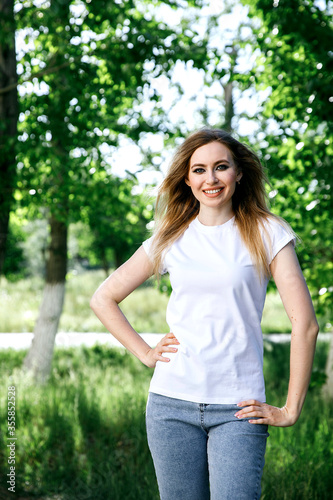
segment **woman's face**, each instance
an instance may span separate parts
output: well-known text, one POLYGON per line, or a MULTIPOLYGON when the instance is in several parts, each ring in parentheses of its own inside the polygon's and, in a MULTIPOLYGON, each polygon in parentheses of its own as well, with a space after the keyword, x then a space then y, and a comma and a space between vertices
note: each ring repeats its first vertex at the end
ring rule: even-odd
POLYGON ((190 187, 194 196, 200 203, 200 208, 207 207, 218 209, 232 208, 232 197, 235 191, 237 181, 241 179, 242 173, 238 171, 233 159, 232 154, 228 148, 219 142, 215 141, 202 146, 195 150, 190 160, 188 176, 185 180, 186 184, 190 187))

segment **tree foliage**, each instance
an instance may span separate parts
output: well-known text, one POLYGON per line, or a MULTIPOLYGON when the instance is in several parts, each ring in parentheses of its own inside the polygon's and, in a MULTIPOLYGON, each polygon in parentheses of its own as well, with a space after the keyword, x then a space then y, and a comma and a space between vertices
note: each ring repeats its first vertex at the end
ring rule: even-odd
MULTIPOLYGON (((20 110, 18 167, 21 203, 38 211, 42 207, 66 224, 83 218, 90 223, 95 235, 96 251, 102 258, 104 244, 121 246, 125 258, 132 242, 142 240, 134 234, 145 227, 145 217, 141 217, 143 199, 134 197, 135 182, 128 176, 121 181, 112 173, 112 155, 121 136, 131 137, 136 142, 146 134, 157 131, 170 132, 170 123, 159 101, 160 93, 149 85, 152 79, 171 72, 176 60, 193 61, 194 66, 204 68, 207 100, 201 107, 197 122, 231 126, 221 103, 229 90, 234 101, 247 89, 270 90, 269 97, 252 119, 258 128, 253 141, 256 150, 260 150, 272 183, 270 194, 273 210, 286 218, 302 239, 298 255, 321 314, 328 310, 332 294, 331 210, 332 204, 329 190, 332 183, 330 160, 332 153, 332 20, 329 3, 310 0, 242 0, 250 9, 251 21, 241 24, 233 37, 221 28, 226 11, 211 18, 204 33, 198 29, 201 11, 191 24, 182 21, 172 28, 154 17, 155 7, 159 4, 171 7, 199 5, 199 2, 120 1, 116 2, 54 0, 50 2, 16 2, 16 27, 26 34, 27 48, 19 53, 20 110), (258 53, 257 66, 241 69, 244 58, 252 59, 258 53), (153 103, 149 117, 142 110, 142 103, 148 99, 153 103), (213 92, 214 81, 220 84, 219 96, 213 92), (127 221, 124 227, 119 222, 122 218, 127 221)), ((229 109, 234 113, 233 128, 237 134, 240 116, 231 99, 229 109)), ((229 1, 222 4, 232 13, 238 2, 229 1)))
POLYGON ((290 2, 283 0, 247 0, 243 3, 250 4, 250 14, 260 21, 256 33, 257 43, 261 53, 257 66, 251 74, 259 89, 270 87, 271 91, 260 115, 260 130, 257 136, 257 143, 260 147, 268 168, 273 187, 270 194, 274 210, 284 215, 302 239, 299 251, 300 260, 308 283, 313 293, 318 312, 329 312, 333 294, 332 233, 332 201, 330 191, 332 180, 331 158, 333 151, 333 51, 333 29, 332 18, 328 2, 325 9, 321 10, 315 1, 301 0, 290 2))
MULTIPOLYGON (((204 41, 193 42, 195 32, 182 23, 178 32, 169 28, 166 23, 157 21, 150 12, 151 5, 147 2, 86 0, 54 0, 41 3, 27 2, 16 4, 17 27, 25 30, 29 47, 21 55, 18 70, 24 83, 21 88, 20 145, 18 156, 19 182, 21 205, 46 210, 50 226, 50 240, 46 261, 46 284, 32 346, 23 364, 41 381, 46 380, 50 372, 54 341, 63 304, 67 269, 69 223, 81 219, 83 211, 88 211, 88 220, 94 229, 96 246, 101 247, 104 241, 103 259, 109 238, 105 235, 107 222, 113 238, 112 247, 119 263, 133 244, 133 235, 128 234, 127 224, 123 223, 121 232, 117 224, 121 216, 138 229, 143 227, 144 217, 139 217, 128 200, 132 193, 133 183, 125 179, 121 186, 104 158, 118 143, 118 137, 124 135, 138 141, 141 134, 159 128, 163 130, 163 120, 158 109, 145 119, 140 111, 140 104, 149 90, 149 78, 169 72, 177 59, 191 59, 200 63, 205 56, 204 41), (113 190, 119 190, 116 197, 113 190)), ((157 95, 152 94, 152 101, 158 101, 157 95)))
POLYGON ((16 163, 15 159, 17 136, 18 105, 17 92, 15 83, 17 79, 16 72, 15 35, 14 4, 14 0, 0 0, 0 277, 3 271, 9 226, 9 217, 14 205, 13 193, 15 188, 16 178, 16 163))
POLYGON ((102 146, 116 146, 119 133, 138 140, 140 134, 163 126, 157 112, 153 113, 150 120, 144 120, 139 109, 139 104, 148 88, 150 76, 167 72, 178 57, 195 57, 200 55, 200 45, 194 48, 191 40, 194 34, 176 34, 164 24, 156 21, 145 12, 135 8, 134 2, 64 2, 56 0, 38 8, 32 5, 30 9, 24 7, 18 12, 19 27, 29 26, 29 35, 34 41, 34 49, 27 51, 20 61, 20 70, 29 80, 34 75, 33 83, 40 86, 40 93, 28 90, 21 98, 21 141, 19 158, 20 186, 27 203, 48 207, 57 218, 77 220, 87 199, 85 187, 90 185, 95 172, 109 168, 103 157, 102 146))
POLYGON ((91 195, 88 202, 85 217, 92 231, 93 238, 91 250, 102 265, 107 275, 110 261, 108 255, 112 253, 114 266, 118 267, 128 259, 140 245, 147 234, 147 224, 153 217, 153 206, 149 200, 148 195, 144 193, 134 193, 137 187, 137 181, 133 179, 123 179, 102 175, 91 185, 91 195))

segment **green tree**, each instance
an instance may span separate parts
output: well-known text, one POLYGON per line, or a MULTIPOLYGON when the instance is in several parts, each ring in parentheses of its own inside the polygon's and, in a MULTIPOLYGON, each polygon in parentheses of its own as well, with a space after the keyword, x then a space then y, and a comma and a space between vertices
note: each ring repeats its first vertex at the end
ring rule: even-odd
POLYGON ((333 150, 333 98, 332 94, 333 80, 333 31, 332 18, 328 9, 320 10, 316 2, 299 0, 292 2, 282 0, 273 2, 266 0, 250 0, 243 2, 250 5, 250 15, 260 18, 261 22, 256 31, 258 45, 261 51, 257 66, 252 73, 258 89, 270 88, 271 92, 260 115, 260 129, 257 142, 267 163, 269 174, 273 181, 273 189, 270 194, 274 208, 284 214, 303 241, 299 253, 302 266, 315 300, 318 312, 322 314, 329 311, 333 293, 331 285, 333 276, 332 255, 332 201, 330 193, 332 178, 331 158, 333 150))
POLYGON ((17 281, 25 276, 25 267, 26 265, 23 247, 26 240, 26 236, 21 222, 13 211, 11 214, 6 246, 6 259, 4 260, 3 273, 6 278, 12 281, 17 281))
POLYGON ((112 254, 114 264, 117 268, 130 257, 147 236, 147 224, 153 217, 153 206, 149 201, 147 194, 143 193, 135 193, 138 185, 137 179, 113 177, 104 173, 100 173, 91 187, 91 195, 87 203, 86 218, 93 234, 92 247, 89 251, 94 253, 97 259, 101 264, 107 276, 108 275, 110 262, 108 255, 112 254))
MULTIPOLYGON (((256 35, 262 55, 254 77, 259 88, 270 87, 272 92, 263 109, 261 130, 263 154, 274 180, 274 188, 270 193, 276 209, 284 214, 303 240, 299 253, 301 264, 312 293, 318 313, 332 322, 333 273, 332 235, 333 231, 331 187, 333 179, 331 161, 333 150, 333 41, 332 2, 317 2, 310 0, 299 0, 292 2, 283 0, 261 0, 246 0, 252 16, 262 19, 256 35)), ((326 369, 327 381, 323 391, 327 397, 333 398, 333 343, 332 341, 326 369)))
MULTIPOLYGON (((42 380, 48 376, 53 353, 54 340, 63 304, 67 266, 67 235, 69 222, 78 220, 88 201, 92 185, 97 190, 100 186, 91 179, 97 171, 104 172, 108 167, 102 154, 103 146, 116 147, 120 133, 138 141, 140 134, 158 129, 166 130, 158 109, 146 121, 142 116, 139 105, 149 89, 149 79, 168 72, 178 58, 194 60, 199 63, 205 54, 204 43, 193 43, 194 33, 181 25, 176 32, 152 16, 149 3, 141 2, 68 1, 54 0, 38 7, 24 2, 17 14, 18 27, 27 30, 29 41, 33 40, 34 48, 26 52, 18 64, 24 79, 35 82, 32 91, 26 86, 22 85, 21 109, 19 167, 19 187, 22 193, 23 202, 37 210, 41 207, 47 210, 50 227, 50 243, 47 255, 46 285, 32 345, 24 365, 42 380)), ((152 99, 158 101, 155 94, 152 99)))
POLYGON ((238 1, 230 0, 224 3, 222 12, 217 15, 210 16, 207 23, 210 36, 208 43, 208 51, 206 68, 204 80, 207 88, 214 86, 217 90, 214 95, 210 95, 208 99, 213 101, 213 105, 209 106, 201 111, 205 121, 212 122, 213 126, 220 127, 230 132, 239 133, 239 122, 241 118, 250 119, 247 112, 236 112, 237 101, 241 98, 244 92, 254 86, 253 81, 248 77, 249 69, 253 64, 249 66, 249 59, 253 57, 255 38, 253 32, 251 20, 245 16, 244 8, 238 20, 238 25, 231 30, 228 26, 227 18, 234 18, 240 14, 240 6, 238 1))
POLYGON ((16 175, 16 162, 15 157, 17 133, 18 105, 16 82, 17 82, 16 67, 15 38, 14 0, 0 0, 0 277, 3 271, 7 238, 8 237, 9 215, 14 203, 13 192, 14 194, 16 175))

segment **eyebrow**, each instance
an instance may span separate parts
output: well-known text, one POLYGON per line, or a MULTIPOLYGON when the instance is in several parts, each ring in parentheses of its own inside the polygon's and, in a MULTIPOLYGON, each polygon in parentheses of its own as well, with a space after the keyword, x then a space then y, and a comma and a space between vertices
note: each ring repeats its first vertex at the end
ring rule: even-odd
MULTIPOLYGON (((215 166, 222 163, 228 163, 226 164, 230 165, 230 163, 229 161, 225 159, 223 159, 216 161, 213 165, 215 166)), ((191 166, 191 169, 195 167, 206 167, 207 165, 200 163, 196 163, 191 166)))

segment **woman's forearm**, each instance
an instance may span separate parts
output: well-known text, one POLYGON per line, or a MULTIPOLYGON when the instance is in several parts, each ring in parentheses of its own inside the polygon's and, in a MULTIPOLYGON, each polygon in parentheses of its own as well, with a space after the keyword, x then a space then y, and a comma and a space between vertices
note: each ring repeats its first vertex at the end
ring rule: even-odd
POLYGON ((99 297, 95 295, 90 302, 90 306, 96 315, 110 333, 129 351, 136 356, 139 360, 145 364, 147 364, 147 353, 151 348, 134 329, 130 324, 115 301, 99 297))
POLYGON ((304 330, 301 332, 294 329, 291 336, 290 359, 290 373, 288 393, 286 404, 289 413, 297 420, 301 412, 307 392, 311 376, 317 336, 318 332, 318 326, 315 321, 312 326, 307 328, 306 334, 304 334, 304 330))
POLYGON ((142 362, 148 366, 153 366, 151 352, 151 348, 132 327, 122 312, 118 305, 129 295, 152 275, 152 265, 142 245, 133 255, 132 257, 109 276, 100 286, 94 294, 90 302, 90 305, 95 314, 107 329, 119 342, 142 362))
POLYGON ((235 414, 238 419, 248 418, 250 423, 255 425, 266 424, 274 426, 285 427, 293 425, 299 418, 308 388, 311 375, 315 347, 318 330, 318 325, 314 319, 310 327, 302 328, 294 328, 292 335, 290 359, 290 374, 287 401, 285 405, 281 408, 277 407, 255 400, 247 400, 239 402, 238 406, 244 407, 235 414))

